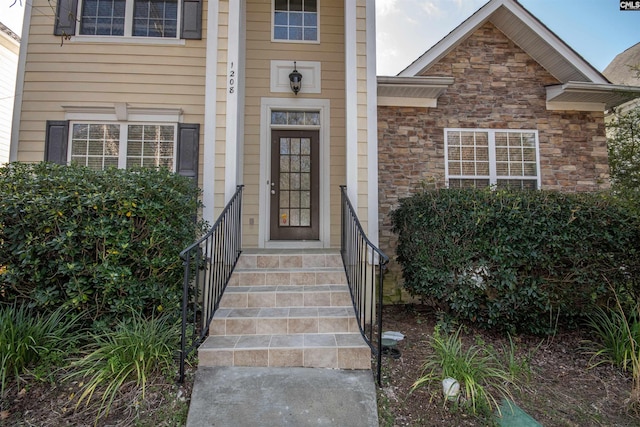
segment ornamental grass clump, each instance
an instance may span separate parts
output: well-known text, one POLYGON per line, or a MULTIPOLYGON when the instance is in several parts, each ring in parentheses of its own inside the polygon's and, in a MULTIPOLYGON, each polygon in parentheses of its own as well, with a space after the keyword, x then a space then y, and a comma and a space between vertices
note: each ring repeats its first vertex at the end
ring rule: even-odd
POLYGON ((88 406, 94 401, 94 397, 98 396, 99 402, 96 421, 107 415, 115 399, 127 386, 134 385, 139 390, 140 396, 144 400, 146 385, 154 374, 172 376, 175 365, 173 358, 174 351, 179 347, 179 325, 167 315, 147 318, 133 311, 129 320, 121 320, 113 330, 93 335, 92 342, 83 350, 87 355, 71 364, 72 371, 66 379, 78 382, 80 389, 77 394, 76 409, 82 404, 88 406))
POLYGON ((499 412, 499 398, 506 397, 512 398, 508 386, 516 386, 510 372, 502 367, 495 353, 484 346, 472 345, 465 349, 460 336, 461 328, 451 334, 442 334, 437 325, 429 343, 434 353, 427 357, 423 367, 422 376, 412 385, 412 391, 435 383, 435 387, 440 387, 441 382, 446 378, 453 378, 459 382, 461 397, 457 400, 459 404, 477 415, 488 415, 495 409, 499 412))
POLYGON ((0 304, 0 401, 5 402, 5 391, 10 382, 14 381, 19 386, 25 375, 50 372, 68 356, 78 344, 84 334, 83 330, 79 327, 80 321, 80 316, 71 314, 61 308, 50 313, 34 311, 25 304, 0 304))
POLYGON ((614 291, 616 305, 612 308, 598 308, 595 313, 588 317, 588 325, 597 339, 588 342, 592 356, 590 360, 592 367, 604 364, 610 364, 618 367, 632 376, 632 388, 629 399, 630 407, 636 410, 640 410, 640 303, 636 302, 629 308, 625 310, 618 294, 614 291))

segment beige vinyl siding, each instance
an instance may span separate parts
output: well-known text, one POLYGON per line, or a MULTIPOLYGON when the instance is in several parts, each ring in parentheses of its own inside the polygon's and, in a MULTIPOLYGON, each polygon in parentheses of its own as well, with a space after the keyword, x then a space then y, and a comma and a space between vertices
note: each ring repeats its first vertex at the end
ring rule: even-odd
POLYGON ((329 182, 331 221, 331 241, 333 246, 339 245, 340 207, 340 197, 339 186, 345 182, 345 160, 344 81, 344 2, 335 0, 320 0, 319 22, 320 43, 271 42, 271 1, 248 0, 246 10, 246 65, 245 72, 246 80, 244 141, 244 180, 246 195, 244 199, 243 213, 244 245, 250 247, 258 245, 260 146, 260 113, 261 97, 294 99, 294 93, 270 93, 270 64, 272 60, 294 61, 321 61, 321 94, 302 93, 298 95, 306 98, 329 99, 331 108, 330 115, 331 126, 330 133, 330 141, 322 141, 330 144, 330 171, 329 182), (254 218, 254 225, 249 225, 249 218, 254 218))
MULTIPOLYGON (((53 9, 46 0, 33 0, 33 6, 27 51, 19 141, 18 160, 32 162, 44 160, 45 120, 65 120, 64 106, 102 106, 111 107, 116 103, 127 103, 130 107, 182 109, 184 123, 199 123, 201 127, 201 143, 203 129, 205 69, 205 31, 202 40, 186 40, 169 44, 136 42, 84 42, 81 37, 73 37, 69 41, 53 35, 55 3, 53 9)), ((206 5, 205 1, 203 15, 206 19, 206 5)), ((203 149, 201 145, 200 156, 202 160, 203 149)), ((202 162, 199 169, 201 174, 203 167, 202 162)))
POLYGON ((0 165, 9 161, 9 153, 11 134, 11 129, 15 91, 16 77, 19 50, 20 44, 8 34, 0 29, 0 165))

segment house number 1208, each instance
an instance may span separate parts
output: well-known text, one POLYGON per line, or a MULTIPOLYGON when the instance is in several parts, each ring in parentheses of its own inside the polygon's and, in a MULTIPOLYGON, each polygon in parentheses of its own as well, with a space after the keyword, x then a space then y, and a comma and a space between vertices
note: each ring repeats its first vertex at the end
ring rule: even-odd
POLYGON ((234 63, 232 62, 230 63, 229 78, 228 82, 229 86, 229 93, 233 94, 234 92, 235 94, 235 81, 236 75, 235 77, 234 63))

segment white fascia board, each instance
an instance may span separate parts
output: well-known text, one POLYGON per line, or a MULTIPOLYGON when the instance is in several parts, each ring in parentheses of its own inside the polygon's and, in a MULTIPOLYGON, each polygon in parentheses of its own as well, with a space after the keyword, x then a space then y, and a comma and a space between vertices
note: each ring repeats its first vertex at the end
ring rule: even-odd
POLYGON ((624 103, 636 98, 640 98, 640 87, 632 86, 605 84, 601 84, 586 82, 569 82, 564 84, 549 86, 546 88, 547 96, 547 109, 554 110, 560 110, 565 109, 583 111, 603 111, 607 109, 624 103), (590 97, 586 101, 585 97, 590 97))

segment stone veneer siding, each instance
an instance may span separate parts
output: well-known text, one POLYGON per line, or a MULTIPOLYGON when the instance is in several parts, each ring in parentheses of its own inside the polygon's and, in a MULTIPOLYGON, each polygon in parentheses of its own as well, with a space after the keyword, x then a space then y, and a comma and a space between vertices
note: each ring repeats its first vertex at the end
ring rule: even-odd
POLYGON ((574 191, 592 191, 608 188, 609 175, 604 118, 603 112, 551 111, 546 110, 546 86, 560 83, 555 78, 492 24, 486 23, 441 60, 421 75, 454 77, 454 84, 439 98, 437 108, 378 107, 380 248, 392 258, 389 271, 385 278, 385 295, 394 300, 402 297, 397 285, 402 277, 399 265, 393 261, 398 239, 391 231, 389 212, 396 207, 400 198, 408 197, 423 185, 445 187, 444 128, 538 129, 542 188, 549 190, 574 191))

